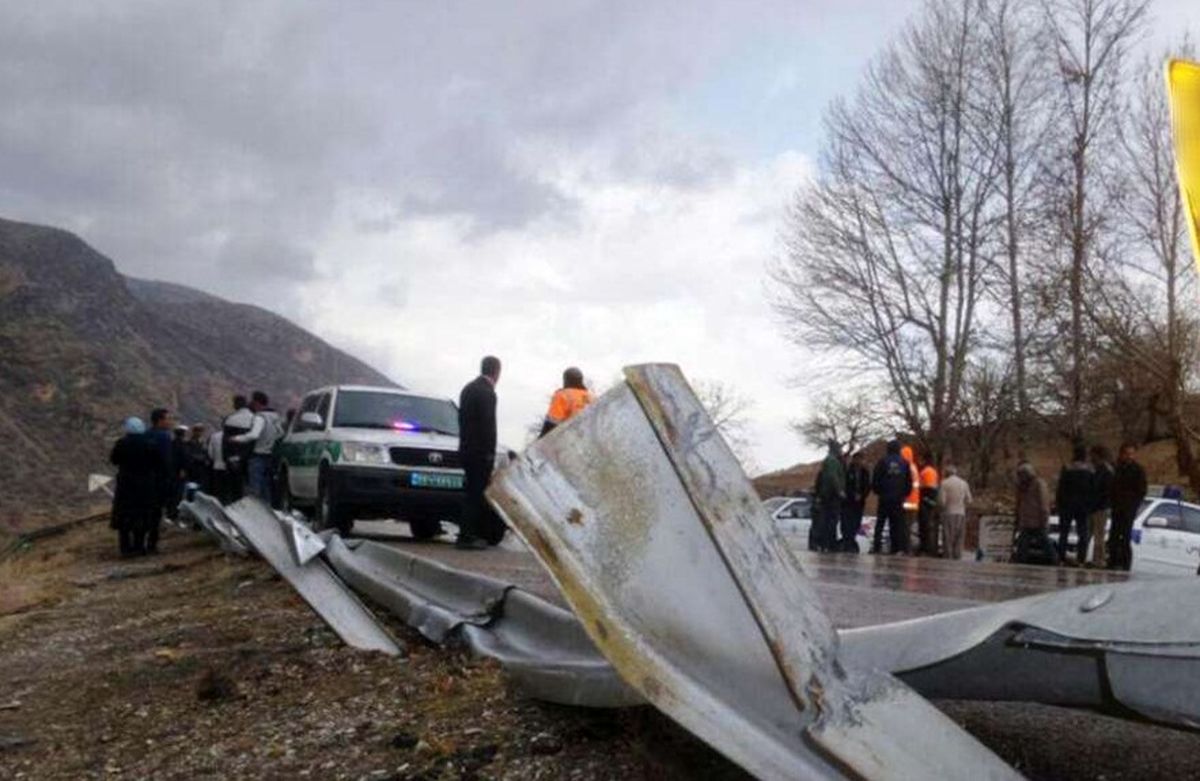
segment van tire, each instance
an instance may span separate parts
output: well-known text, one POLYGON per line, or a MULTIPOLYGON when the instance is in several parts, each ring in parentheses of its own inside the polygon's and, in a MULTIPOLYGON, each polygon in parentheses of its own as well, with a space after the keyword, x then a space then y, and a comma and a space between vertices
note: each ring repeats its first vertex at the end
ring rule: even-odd
POLYGON ((337 503, 337 498, 324 473, 319 476, 318 483, 316 518, 316 525, 319 530, 330 529, 336 529, 340 535, 344 537, 349 536, 353 529, 353 520, 345 510, 337 503))

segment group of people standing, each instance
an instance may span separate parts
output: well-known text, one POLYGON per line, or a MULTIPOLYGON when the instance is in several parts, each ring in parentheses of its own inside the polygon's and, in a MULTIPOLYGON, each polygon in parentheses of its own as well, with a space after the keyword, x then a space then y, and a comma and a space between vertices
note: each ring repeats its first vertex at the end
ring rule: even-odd
POLYGON ((149 428, 141 418, 129 417, 123 424, 124 433, 111 450, 110 461, 117 471, 110 524, 118 533, 119 552, 123 557, 157 553, 160 526, 163 516, 174 517, 186 484, 193 483, 227 503, 235 501, 248 492, 272 503, 275 443, 282 437, 284 426, 265 393, 256 390, 250 397, 234 396, 233 411, 210 436, 205 425, 177 426, 170 410, 161 407, 151 411, 149 428))
POLYGON ((939 554, 938 509, 945 534, 945 554, 960 556, 966 507, 971 500, 969 487, 952 465, 946 467, 950 490, 940 491, 940 474, 928 457, 915 457, 913 449, 894 440, 887 444, 885 455, 869 470, 862 451, 854 452, 846 461, 837 442, 830 440, 828 453, 820 468, 814 489, 815 503, 809 548, 821 552, 859 552, 857 534, 861 526, 868 497, 873 492, 877 495, 878 507, 871 553, 883 553, 883 535, 886 527, 891 554, 910 552, 912 529, 917 531, 917 553, 934 556, 939 554))
POLYGON ((1112 463, 1108 448, 1097 445, 1088 449, 1082 444, 1074 445, 1071 462, 1061 468, 1054 498, 1060 518, 1057 545, 1046 537, 1051 507, 1049 490, 1030 463, 1023 463, 1018 467, 1016 514, 1018 531, 1017 561, 1049 558, 1058 562, 1126 570, 1132 567, 1132 531, 1134 522, 1148 489, 1146 472, 1136 460, 1136 446, 1126 442, 1120 448, 1116 465, 1112 463), (1076 559, 1071 563, 1068 556, 1068 540, 1073 527, 1076 533, 1076 559), (1091 547, 1090 563, 1087 555, 1091 547))
POLYGON ((170 410, 159 408, 151 412, 149 429, 141 418, 131 417, 123 422, 123 436, 113 445, 109 460, 117 469, 110 526, 118 532, 119 552, 124 557, 158 553, 159 527, 163 516, 175 505, 183 474, 185 453, 174 431, 174 422, 170 410))
MULTIPOLYGON (((961 559, 967 512, 973 500, 970 486, 952 463, 944 467, 944 480, 927 454, 914 455, 913 449, 895 440, 888 443, 884 455, 869 472, 861 450, 845 460, 837 442, 829 441, 829 451, 820 468, 814 490, 815 501, 809 548, 821 552, 860 550, 856 539, 870 492, 876 493, 878 506, 871 553, 882 553, 885 528, 891 554, 911 552, 916 534, 914 554, 961 559)), ((1136 447, 1128 442, 1121 447, 1115 466, 1106 447, 1075 445, 1071 462, 1060 471, 1052 507, 1050 492, 1030 462, 1021 462, 1016 471, 1015 512, 1016 522, 1015 561, 1024 562, 1069 563, 1126 570, 1132 566, 1132 527, 1147 492, 1146 472, 1135 459, 1136 447), (1047 534, 1051 511, 1056 505, 1060 520, 1057 545, 1047 534), (1068 540, 1073 527, 1077 536, 1076 558, 1070 562, 1068 540)))

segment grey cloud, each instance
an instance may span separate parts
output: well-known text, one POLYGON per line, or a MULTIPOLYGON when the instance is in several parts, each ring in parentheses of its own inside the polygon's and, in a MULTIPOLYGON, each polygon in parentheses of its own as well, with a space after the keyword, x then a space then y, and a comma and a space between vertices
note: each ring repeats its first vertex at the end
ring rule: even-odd
POLYGON ((576 204, 549 177, 532 149, 604 160, 614 176, 695 187, 728 170, 728 162, 713 150, 689 150, 657 129, 650 107, 701 76, 741 33, 767 20, 796 19, 793 2, 624 3, 548 0, 515 3, 212 1, 203 3, 131 1, 86 3, 5 3, 0 12, 0 215, 72 226, 116 258, 127 271, 190 283, 239 299, 251 294, 228 271, 237 256, 245 271, 286 284, 312 277, 311 252, 344 193, 367 193, 398 217, 448 214, 464 217, 476 234, 519 228, 534 217, 570 221, 576 204), (257 242, 262 252, 233 252, 241 241, 257 242))

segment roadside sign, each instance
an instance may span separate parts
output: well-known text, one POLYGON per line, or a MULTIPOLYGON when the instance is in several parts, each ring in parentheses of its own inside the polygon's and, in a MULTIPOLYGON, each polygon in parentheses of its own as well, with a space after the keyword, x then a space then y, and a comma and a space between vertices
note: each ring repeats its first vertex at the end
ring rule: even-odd
POLYGON ((1015 517, 1010 515, 990 515, 979 518, 979 542, 978 549, 982 554, 983 559, 988 561, 1003 562, 1009 561, 1011 557, 1015 528, 1015 517))
POLYGON ((1168 97, 1170 103, 1175 145, 1176 166, 1185 213, 1191 235, 1194 261, 1200 266, 1200 64, 1183 60, 1169 60, 1166 66, 1168 97))

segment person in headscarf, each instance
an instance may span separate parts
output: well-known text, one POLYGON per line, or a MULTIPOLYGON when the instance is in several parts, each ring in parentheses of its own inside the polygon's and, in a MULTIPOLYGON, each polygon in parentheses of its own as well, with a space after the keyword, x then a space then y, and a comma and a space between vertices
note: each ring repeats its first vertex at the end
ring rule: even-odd
POLYGON ((156 524, 161 507, 160 486, 165 465, 156 444, 147 436, 145 423, 139 418, 130 416, 123 424, 124 434, 115 444, 110 455, 110 462, 117 467, 116 486, 114 492, 110 526, 118 532, 119 551, 122 557, 140 555, 146 552, 146 538, 152 524, 156 524))

